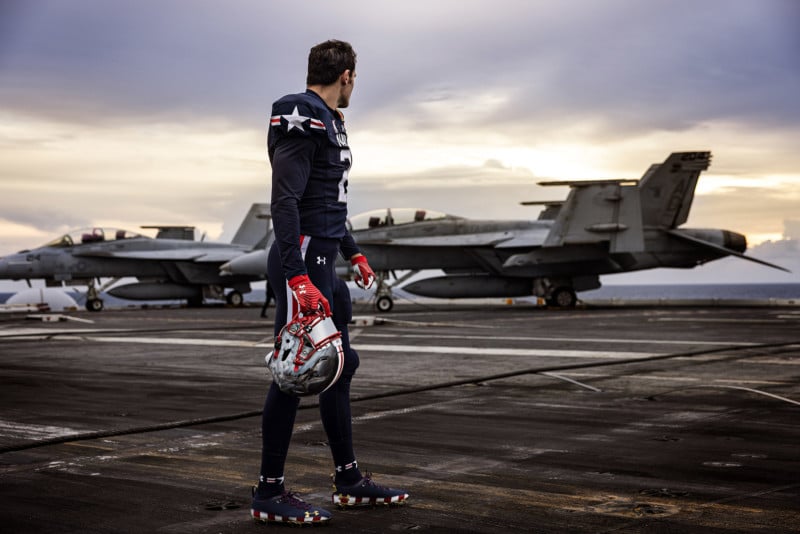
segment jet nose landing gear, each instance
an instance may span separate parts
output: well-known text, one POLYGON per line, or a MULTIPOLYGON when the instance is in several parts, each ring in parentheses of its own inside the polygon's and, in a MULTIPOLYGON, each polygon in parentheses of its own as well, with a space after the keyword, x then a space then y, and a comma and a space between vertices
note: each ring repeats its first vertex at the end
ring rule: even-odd
POLYGON ((389 312, 393 307, 393 300, 391 295, 380 295, 376 300, 375 306, 377 310, 381 312, 389 312))
POLYGON ((392 287, 401 285, 420 271, 412 270, 399 277, 395 272, 387 271, 378 271, 376 279, 376 297, 375 306, 378 311, 384 313, 392 310, 394 304, 392 292, 392 287), (393 284, 386 283, 390 276, 393 276, 395 280, 393 284))
POLYGON ((104 310, 104 303, 100 296, 101 291, 108 287, 118 280, 115 278, 109 281, 98 289, 95 284, 100 282, 99 278, 97 281, 93 278, 88 281, 85 306, 88 311, 93 312, 98 312, 104 310))

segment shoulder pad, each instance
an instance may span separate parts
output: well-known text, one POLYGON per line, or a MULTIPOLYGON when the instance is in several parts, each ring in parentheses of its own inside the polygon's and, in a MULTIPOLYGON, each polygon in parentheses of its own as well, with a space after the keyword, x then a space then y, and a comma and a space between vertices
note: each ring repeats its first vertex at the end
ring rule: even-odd
POLYGON ((318 106, 304 94, 287 95, 273 104, 270 120, 270 131, 275 135, 281 136, 288 135, 305 137, 316 133, 326 135, 327 126, 323 118, 325 111, 318 106))

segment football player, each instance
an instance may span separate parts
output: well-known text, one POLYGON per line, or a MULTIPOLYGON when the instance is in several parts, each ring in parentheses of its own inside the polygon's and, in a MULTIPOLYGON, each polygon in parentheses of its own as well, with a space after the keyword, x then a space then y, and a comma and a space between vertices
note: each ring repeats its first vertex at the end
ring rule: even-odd
MULTIPOLYGON (((332 503, 341 506, 382 503, 402 503, 409 497, 407 492, 378 485, 360 472, 353 449, 349 392, 351 380, 358 364, 358 355, 350 348, 347 332, 350 310, 350 296, 346 285, 336 277, 335 261, 339 252, 352 263, 357 284, 368 289, 376 276, 346 228, 348 176, 352 161, 344 119, 340 109, 348 107, 356 76, 356 55, 350 44, 335 39, 313 46, 308 57, 307 90, 303 93, 286 96, 273 103, 268 136, 268 153, 272 168, 271 208, 275 239, 268 256, 268 280, 276 295, 275 335, 295 315, 321 312, 331 316, 343 335, 345 362, 342 374, 336 383, 319 396, 321 420, 327 434, 335 469, 332 503)), ((331 518, 330 512, 305 502, 295 494, 286 492, 284 485, 284 466, 300 398, 282 392, 273 382, 268 392, 263 412, 262 429, 263 446, 259 483, 254 489, 251 514, 256 520, 301 523, 325 522, 331 518)))

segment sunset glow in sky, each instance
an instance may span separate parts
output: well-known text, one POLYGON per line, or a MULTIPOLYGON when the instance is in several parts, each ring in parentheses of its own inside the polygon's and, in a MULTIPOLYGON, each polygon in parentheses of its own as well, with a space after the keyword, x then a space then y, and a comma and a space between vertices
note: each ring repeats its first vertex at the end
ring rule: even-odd
POLYGON ((138 229, 143 224, 193 224, 213 238, 229 239, 252 201, 268 201, 270 174, 265 152, 266 126, 272 101, 285 94, 303 91, 308 48, 330 37, 351 41, 358 53, 358 77, 350 109, 345 110, 355 163, 351 175, 351 214, 384 206, 417 206, 478 218, 535 218, 538 209, 518 205, 520 200, 551 200, 566 197, 566 189, 540 188, 536 182, 557 179, 635 178, 675 150, 712 150, 713 165, 701 178, 688 226, 725 228, 746 234, 751 243, 783 239, 785 225, 800 218, 800 3, 790 0, 610 1, 568 0, 561 2, 506 0, 373 2, 352 0, 324 3, 188 0, 3 0, 0 11, 0 255, 39 245, 70 229, 96 225, 138 229))

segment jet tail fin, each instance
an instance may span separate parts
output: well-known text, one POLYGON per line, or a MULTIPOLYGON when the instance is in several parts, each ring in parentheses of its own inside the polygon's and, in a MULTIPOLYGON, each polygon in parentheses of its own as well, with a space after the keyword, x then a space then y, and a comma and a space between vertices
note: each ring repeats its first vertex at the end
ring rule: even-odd
POLYGON ((269 233, 270 221, 271 217, 270 210, 270 205, 267 203, 253 203, 238 229, 231 242, 234 244, 246 245, 255 248, 260 248, 260 245, 266 243, 269 233))
POLYGON ((673 152, 662 164, 653 164, 641 178, 639 184, 642 213, 642 222, 644 226, 664 228, 674 228, 686 222, 694 196, 694 192, 700 173, 709 167, 711 160, 711 152, 673 152))
POLYGON ((557 215, 543 246, 561 246, 565 244, 587 244, 608 242, 611 253, 644 251, 644 228, 649 227, 672 229, 686 221, 693 198, 696 184, 701 172, 709 167, 711 152, 681 152, 670 154, 662 164, 652 164, 639 181, 622 179, 583 181, 543 182, 539 185, 570 187, 569 195, 557 215))

